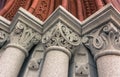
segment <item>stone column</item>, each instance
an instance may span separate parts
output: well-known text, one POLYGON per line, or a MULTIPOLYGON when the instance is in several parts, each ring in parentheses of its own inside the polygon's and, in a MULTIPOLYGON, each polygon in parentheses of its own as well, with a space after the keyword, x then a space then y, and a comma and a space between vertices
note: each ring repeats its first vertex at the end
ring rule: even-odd
POLYGON ((45 62, 44 63, 42 72, 41 77, 68 77, 68 70, 69 64, 69 60, 71 56, 71 52, 65 48, 60 46, 53 46, 48 48, 47 47, 46 53, 45 62))
POLYGON ((87 37, 86 42, 84 38, 84 42, 85 44, 91 51, 91 52, 94 56, 95 61, 96 61, 98 72, 98 76, 101 77, 119 77, 120 75, 120 33, 118 29, 111 23, 106 24, 108 25, 104 25, 104 27, 100 28, 96 32, 89 35, 87 35, 87 37))
MULTIPOLYGON (((28 21, 30 22, 23 20, 25 21, 21 21, 26 18, 27 19, 29 20, 28 18, 24 17, 24 14, 23 14, 19 11, 23 16, 21 16, 20 16, 18 12, 17 16, 18 15, 17 17, 19 18, 16 18, 16 20, 12 22, 12 27, 13 25, 15 26, 12 31, 10 35, 10 42, 7 46, 5 51, 4 52, 1 57, 0 66, 0 77, 17 77, 17 76, 24 61, 25 57, 27 57, 29 52, 28 51, 36 44, 40 41, 41 37, 41 36, 38 31, 39 29, 36 27, 33 26, 35 26, 34 21, 31 20, 32 21, 28 21), (31 23, 33 27, 32 28, 30 24, 27 23, 31 23), (21 17, 23 18, 20 18, 21 17)), ((25 14, 25 17, 27 15, 29 14, 25 14)), ((40 26, 39 24, 38 26, 40 26)))
POLYGON ((120 50, 114 50, 116 49, 112 50, 102 51, 104 52, 98 55, 100 56, 95 58, 98 60, 96 60, 98 71, 99 77, 119 77, 120 75, 120 50))
POLYGON ((71 57, 71 54, 74 53, 74 49, 80 44, 80 40, 79 35, 75 33, 63 24, 64 23, 59 22, 55 24, 58 25, 54 27, 44 34, 43 39, 42 37, 42 42, 45 43, 46 50, 45 59, 43 66, 42 73, 41 71, 41 76, 39 77, 68 77, 68 73, 69 61, 71 57), (72 39, 69 39, 70 38, 72 39))

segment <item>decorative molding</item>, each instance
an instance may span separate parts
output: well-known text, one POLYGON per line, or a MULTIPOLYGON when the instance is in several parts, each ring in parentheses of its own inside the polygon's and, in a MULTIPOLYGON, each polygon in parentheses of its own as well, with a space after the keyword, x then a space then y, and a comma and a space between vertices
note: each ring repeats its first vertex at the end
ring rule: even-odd
POLYGON ((45 48, 46 47, 55 46, 61 46, 67 48, 68 50, 72 50, 76 48, 81 42, 80 36, 72 30, 66 26, 66 25, 61 22, 56 23, 56 26, 55 26, 43 35, 42 40, 42 42, 46 44, 45 48))
POLYGON ((119 53, 120 55, 120 52, 117 51, 120 50, 120 33, 119 29, 112 23, 110 22, 106 24, 98 29, 93 30, 90 34, 84 36, 83 38, 83 42, 85 45, 86 46, 89 48, 94 56, 95 60, 99 57, 105 54, 106 54, 106 55, 111 53, 111 55, 114 54, 119 53))
POLYGON ((19 8, 18 12, 16 14, 13 19, 13 20, 10 25, 11 27, 10 26, 10 31, 12 31, 18 21, 21 21, 28 25, 29 27, 35 30, 40 33, 42 33, 42 28, 43 22, 33 15, 26 10, 21 7, 22 8, 19 8))
POLYGON ((120 21, 120 15, 117 9, 110 3, 108 4, 99 10, 97 12, 93 14, 81 23, 82 27, 82 35, 84 35, 88 34, 93 30, 99 27, 101 27, 101 25, 106 23, 111 22, 115 24, 115 25, 119 27, 118 25, 120 24, 119 19, 120 21))
POLYGON ((74 31, 80 35, 81 35, 81 22, 69 12, 64 8, 65 7, 60 6, 46 19, 46 20, 43 25, 43 33, 44 33, 49 30, 49 29, 55 25, 57 24, 55 23, 61 21, 69 27, 73 29, 74 31))
POLYGON ((11 22, 3 17, 1 15, 0 17, 0 29, 4 30, 5 32, 9 34, 10 32, 10 24, 11 22))
POLYGON ((60 46, 51 46, 47 48, 45 52, 45 56, 47 52, 48 53, 50 51, 54 50, 64 52, 67 56, 68 54, 68 56, 70 60, 72 55, 71 52, 69 50, 64 47, 60 46))

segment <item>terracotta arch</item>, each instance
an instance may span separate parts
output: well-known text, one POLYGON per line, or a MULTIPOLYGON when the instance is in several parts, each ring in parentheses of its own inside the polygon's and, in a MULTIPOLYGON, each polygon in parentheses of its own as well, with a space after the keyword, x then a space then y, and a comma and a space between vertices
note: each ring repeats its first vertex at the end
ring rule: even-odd
POLYGON ((7 1, 5 0, 0 0, 0 10, 3 8, 7 1))
POLYGON ((1 15, 8 19, 8 20, 12 20, 13 17, 19 8, 19 7, 23 7, 24 8, 37 17, 43 21, 56 9, 59 5, 61 5, 81 21, 85 19, 94 13, 105 5, 110 2, 112 2, 115 7, 120 11, 120 0, 5 0, 7 1, 3 9, 1 10, 0 11, 0 15, 1 15))
POLYGON ((43 21, 54 11, 54 0, 34 0, 32 5, 29 10, 31 13, 43 21), (36 4, 36 2, 37 2, 37 3, 36 4))
POLYGON ((1 15, 9 20, 13 20, 12 19, 16 13, 19 8, 20 7, 24 7, 22 8, 28 9, 30 7, 32 0, 9 0, 9 1, 0 12, 0 16, 1 15))
POLYGON ((35 9, 36 8, 39 1, 40 0, 33 0, 31 5, 29 9, 27 10, 31 13, 33 13, 35 9))
POLYGON ((120 11, 120 0, 112 0, 112 4, 115 6, 118 11, 120 11))
POLYGON ((15 0, 10 0, 4 7, 0 12, 0 15, 2 15, 6 13, 11 7, 15 0))

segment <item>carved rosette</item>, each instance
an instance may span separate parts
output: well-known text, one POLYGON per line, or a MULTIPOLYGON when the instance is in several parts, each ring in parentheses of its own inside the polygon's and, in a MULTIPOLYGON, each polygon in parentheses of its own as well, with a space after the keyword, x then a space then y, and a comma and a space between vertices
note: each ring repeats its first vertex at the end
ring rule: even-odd
POLYGON ((4 43, 5 45, 5 43, 8 39, 8 33, 4 32, 6 31, 0 30, 0 47, 4 46, 3 45, 4 43))
POLYGON ((46 44, 45 47, 56 46, 61 46, 66 48, 71 51, 73 51, 80 43, 80 39, 79 35, 65 25, 63 23, 59 22, 55 25, 57 26, 55 26, 43 35, 42 42, 46 44))
POLYGON ((90 35, 85 35, 83 38, 83 42, 85 45, 87 47, 91 50, 93 55, 94 55, 94 56, 96 60, 96 56, 97 58, 99 54, 99 58, 101 53, 102 55, 100 56, 108 54, 120 54, 119 52, 112 52, 115 51, 119 51, 120 49, 120 33, 118 29, 111 23, 109 23, 99 29, 97 29, 89 34, 90 35))
POLYGON ((10 44, 7 46, 14 46, 23 50, 25 50, 25 52, 29 51, 33 45, 37 44, 40 40, 41 39, 41 35, 33 29, 28 26, 25 24, 19 21, 16 25, 15 29, 13 31, 10 36, 10 44))

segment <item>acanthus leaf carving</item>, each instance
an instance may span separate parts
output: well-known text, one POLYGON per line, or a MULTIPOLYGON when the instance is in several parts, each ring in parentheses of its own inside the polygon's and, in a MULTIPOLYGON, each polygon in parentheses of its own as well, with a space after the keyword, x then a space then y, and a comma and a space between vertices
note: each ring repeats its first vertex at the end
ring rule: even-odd
POLYGON ((72 50, 76 47, 81 43, 79 35, 65 25, 63 23, 59 22, 55 25, 57 26, 55 26, 47 32, 45 33, 42 39, 42 42, 45 43, 46 43, 46 47, 55 46, 61 46, 66 48, 70 50, 72 50))

